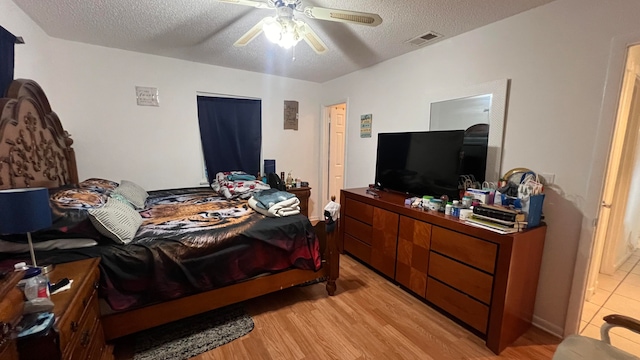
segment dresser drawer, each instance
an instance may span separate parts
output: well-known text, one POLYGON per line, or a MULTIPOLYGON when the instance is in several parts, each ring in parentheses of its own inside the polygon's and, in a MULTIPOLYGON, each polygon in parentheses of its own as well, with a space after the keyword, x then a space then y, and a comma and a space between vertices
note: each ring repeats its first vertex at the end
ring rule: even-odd
POLYGON ((459 319, 480 332, 486 335, 489 311, 489 307, 471 298, 466 295, 451 288, 429 277, 427 283, 426 299, 435 305, 459 319))
POLYGON ((490 275, 433 252, 431 252, 429 262, 429 269, 428 274, 444 283, 481 301, 486 304, 490 304, 492 291, 493 277, 490 275))
MULTIPOLYGON (((64 359, 87 359, 88 351, 91 343, 96 337, 96 333, 99 326, 101 331, 101 325, 98 312, 99 307, 96 292, 93 292, 93 295, 86 307, 79 324, 78 330, 73 334, 69 344, 71 345, 64 352, 69 354, 64 359)), ((95 339, 104 344, 104 335, 102 339, 95 339)))
POLYGON ((345 208, 345 215, 353 218, 370 225, 373 223, 373 206, 351 199, 346 199, 345 208))
POLYGON ((345 233, 350 235, 359 240, 371 246, 372 232, 372 226, 357 220, 348 216, 346 216, 344 220, 344 225, 345 233))
POLYGON ((371 263, 371 247, 368 245, 362 242, 347 234, 345 234, 344 239, 344 249, 348 252, 367 263, 371 263))
POLYGON ((70 343, 73 337, 77 335, 80 330, 80 324, 83 314, 91 302, 92 298, 96 298, 96 290, 95 288, 99 278, 99 271, 96 267, 88 277, 88 281, 82 283, 77 280, 73 282, 71 286, 84 286, 78 289, 77 295, 71 305, 66 309, 66 313, 61 320, 60 324, 57 324, 60 334, 60 347, 64 352, 66 348, 70 343))
MULTIPOLYGON (((96 327, 91 338, 91 343, 87 352, 86 357, 87 360, 102 359, 103 357, 103 350, 105 350, 106 344, 105 346, 104 334, 101 323, 96 323, 96 327)), ((111 355, 111 352, 106 352, 107 355, 111 355)))
POLYGON ((435 226, 434 225, 432 231, 431 249, 440 253, 487 272, 493 274, 495 267, 497 252, 497 245, 493 243, 435 226))

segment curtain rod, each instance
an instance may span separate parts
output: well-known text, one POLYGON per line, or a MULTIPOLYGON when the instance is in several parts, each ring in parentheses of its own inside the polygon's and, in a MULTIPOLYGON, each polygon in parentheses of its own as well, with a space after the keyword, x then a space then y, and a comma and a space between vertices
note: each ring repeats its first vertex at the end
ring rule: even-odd
POLYGON ((16 44, 25 44, 25 42, 23 38, 24 37, 19 36, 16 36, 15 43, 16 44))

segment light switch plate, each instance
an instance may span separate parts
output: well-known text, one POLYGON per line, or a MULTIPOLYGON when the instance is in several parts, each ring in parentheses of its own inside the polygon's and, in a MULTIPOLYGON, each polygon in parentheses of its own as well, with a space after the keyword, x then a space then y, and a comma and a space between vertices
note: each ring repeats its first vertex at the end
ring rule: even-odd
POLYGON ((542 179, 542 183, 545 185, 550 185, 555 183, 555 174, 551 173, 538 173, 538 174, 542 179))

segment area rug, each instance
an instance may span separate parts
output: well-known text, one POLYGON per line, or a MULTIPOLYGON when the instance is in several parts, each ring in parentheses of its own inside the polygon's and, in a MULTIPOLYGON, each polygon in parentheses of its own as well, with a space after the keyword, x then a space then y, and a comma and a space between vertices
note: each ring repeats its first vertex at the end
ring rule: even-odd
POLYGON ((176 360, 187 359, 205 352, 232 341, 252 331, 254 327, 253 319, 244 311, 242 304, 236 304, 187 318, 138 333, 135 339, 135 360, 176 360))

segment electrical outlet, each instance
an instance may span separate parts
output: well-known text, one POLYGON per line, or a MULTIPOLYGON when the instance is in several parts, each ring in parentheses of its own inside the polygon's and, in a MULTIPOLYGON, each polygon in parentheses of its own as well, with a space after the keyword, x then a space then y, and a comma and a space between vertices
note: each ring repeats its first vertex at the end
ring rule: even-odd
POLYGON ((555 174, 551 173, 538 173, 538 174, 543 180, 543 184, 550 185, 555 183, 555 174))

